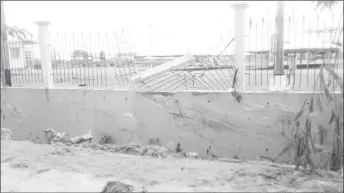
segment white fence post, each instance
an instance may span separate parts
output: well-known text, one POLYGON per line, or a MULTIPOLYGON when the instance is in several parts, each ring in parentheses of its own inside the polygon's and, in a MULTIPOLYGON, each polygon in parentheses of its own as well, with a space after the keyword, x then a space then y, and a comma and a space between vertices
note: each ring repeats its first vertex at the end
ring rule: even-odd
POLYGON ((43 85, 48 88, 52 88, 54 87, 53 78, 52 64, 51 53, 51 48, 49 36, 48 25, 51 23, 44 21, 39 21, 35 23, 38 25, 38 37, 39 49, 41 60, 41 64, 43 76, 43 85))
POLYGON ((234 8, 234 22, 235 50, 235 65, 238 69, 241 76, 240 79, 240 84, 238 88, 239 93, 240 92, 245 92, 245 82, 246 77, 245 72, 245 42, 245 26, 246 22, 245 17, 245 10, 248 6, 248 4, 244 3, 238 3, 240 4, 235 4, 231 6, 234 8))

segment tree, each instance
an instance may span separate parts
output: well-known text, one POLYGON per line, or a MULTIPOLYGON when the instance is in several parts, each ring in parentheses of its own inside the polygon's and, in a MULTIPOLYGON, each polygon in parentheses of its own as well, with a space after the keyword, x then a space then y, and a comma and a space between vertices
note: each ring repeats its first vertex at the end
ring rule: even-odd
POLYGON ((333 6, 339 2, 337 1, 314 1, 316 4, 316 8, 320 8, 322 10, 326 8, 327 9, 332 9, 330 8, 335 7, 333 6))
POLYGON ((82 60, 88 59, 88 53, 86 51, 80 50, 74 50, 72 53, 72 58, 75 60, 79 59, 77 58, 82 58, 82 60))
POLYGON ((32 34, 27 31, 28 30, 17 28, 19 27, 13 26, 9 26, 5 25, 5 31, 7 36, 11 36, 13 38, 17 39, 17 41, 28 42, 26 41, 31 41, 32 39, 32 34))
MULTIPOLYGON (((280 155, 290 152, 294 152, 294 161, 296 165, 296 170, 301 164, 305 167, 310 166, 311 170, 319 174, 316 169, 312 159, 311 154, 323 150, 315 144, 313 133, 312 135, 312 130, 318 131, 320 138, 320 145, 323 145, 323 142, 329 130, 325 125, 319 125, 315 128, 311 117, 314 112, 320 116, 326 116, 326 112, 324 111, 324 107, 330 108, 329 120, 328 124, 331 125, 333 131, 332 153, 327 162, 321 167, 336 171, 343 167, 343 140, 342 136, 343 130, 343 81, 326 63, 321 65, 321 68, 314 86, 313 93, 310 98, 306 99, 301 107, 299 112, 296 115, 294 121, 297 123, 292 125, 284 120, 282 122, 284 126, 281 134, 290 142, 282 151, 280 155), (330 92, 331 82, 336 83, 342 91, 339 95, 330 92), (325 70, 331 77, 328 82, 324 79, 325 70), (305 126, 301 129, 300 124, 301 120, 305 120, 305 126), (289 135, 286 135, 286 131, 289 131, 289 135)), ((330 1, 317 1, 316 8, 321 7, 322 9, 327 8, 331 8, 338 2, 330 1)), ((338 40, 332 43, 338 42, 340 36, 338 36, 338 40)))

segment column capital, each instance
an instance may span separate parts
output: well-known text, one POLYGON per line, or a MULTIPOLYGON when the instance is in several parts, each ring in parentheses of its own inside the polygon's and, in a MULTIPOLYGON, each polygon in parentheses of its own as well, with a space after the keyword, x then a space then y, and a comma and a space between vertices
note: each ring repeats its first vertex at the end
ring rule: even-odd
POLYGON ((240 2, 240 3, 231 4, 231 7, 235 9, 245 9, 249 7, 249 5, 248 4, 244 2, 240 2))
POLYGON ((44 26, 45 24, 47 26, 51 24, 49 21, 38 21, 34 22, 34 23, 40 26, 44 26))

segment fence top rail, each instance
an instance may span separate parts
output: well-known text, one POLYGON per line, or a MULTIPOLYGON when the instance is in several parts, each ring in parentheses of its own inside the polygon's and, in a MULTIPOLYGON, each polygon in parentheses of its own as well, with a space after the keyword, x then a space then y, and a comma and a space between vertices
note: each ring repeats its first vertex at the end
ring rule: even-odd
MULTIPOLYGON (((14 86, 10 87, 5 87, 1 86, 1 89, 5 89, 3 91, 7 89, 24 89, 41 90, 45 90, 49 89, 50 90, 81 90, 88 91, 92 90, 97 91, 117 91, 134 92, 142 94, 162 94, 166 95, 167 94, 188 93, 194 93, 211 94, 222 93, 226 93, 231 94, 232 90, 225 91, 219 90, 195 90, 175 91, 170 91, 172 92, 164 91, 152 92, 138 91, 131 89, 111 88, 96 88, 76 87, 56 87, 52 88, 40 87, 28 87, 30 86, 24 87, 18 87, 14 86)), ((262 94, 269 94, 273 93, 280 94, 311 94, 314 92, 310 91, 278 91, 260 90, 262 91, 255 90, 257 91, 244 91, 239 93, 248 94, 253 94, 257 93, 262 94)), ((332 93, 335 94, 344 94, 340 91, 336 91, 332 93)))

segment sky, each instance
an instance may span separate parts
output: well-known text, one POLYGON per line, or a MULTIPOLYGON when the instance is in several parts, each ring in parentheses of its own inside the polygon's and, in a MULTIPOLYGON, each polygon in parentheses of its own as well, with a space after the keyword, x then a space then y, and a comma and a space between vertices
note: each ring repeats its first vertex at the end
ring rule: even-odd
MULTIPOLYGON (((122 52, 129 51, 152 55, 157 54, 182 54, 187 52, 206 54, 219 53, 233 37, 234 12, 230 5, 238 2, 230 1, 141 1, 33 1, 5 1, 5 18, 6 24, 26 29, 36 36, 37 28, 34 21, 51 21, 49 28, 51 36, 52 47, 59 52, 69 52, 74 49, 85 49, 93 52, 118 50, 122 52)), ((276 1, 265 1, 253 2, 247 2, 250 6, 246 12, 247 21, 246 25, 248 30, 248 20, 251 18, 254 27, 247 31, 247 37, 250 32, 250 40, 246 42, 246 46, 256 50, 268 47, 268 36, 273 32, 276 1), (265 19, 266 28, 262 30, 261 26, 262 18, 265 19), (268 22, 270 31, 266 29, 268 22)), ((306 15, 306 23, 312 18, 315 22, 316 16, 320 12, 314 9, 314 4, 306 1, 285 1, 285 17, 294 16, 298 22, 296 26, 300 31, 302 27, 301 22, 302 15, 306 15)), ((343 7, 342 1, 333 12, 325 11, 321 12, 322 17, 318 28, 325 27, 336 26, 340 11, 343 7), (334 12, 336 16, 331 17, 334 12)), ((308 37, 303 39, 303 44, 310 44, 309 39, 316 39, 316 37, 308 37)), ((300 36, 291 35, 295 42, 301 42, 300 36)), ((315 30, 316 25, 313 21, 311 29, 315 30)), ((284 28, 290 31, 294 27, 284 28)))

